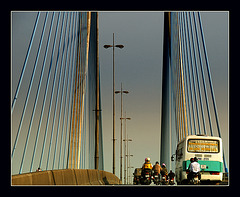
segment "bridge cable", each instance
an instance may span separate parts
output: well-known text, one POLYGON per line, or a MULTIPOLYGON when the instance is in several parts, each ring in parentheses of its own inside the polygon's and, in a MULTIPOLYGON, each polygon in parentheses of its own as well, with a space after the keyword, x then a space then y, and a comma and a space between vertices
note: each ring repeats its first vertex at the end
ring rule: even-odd
MULTIPOLYGON (((52 129, 50 140, 49 148, 48 153, 46 166, 46 170, 48 169, 48 165, 50 156, 52 141, 54 129, 55 123, 55 119, 57 108, 58 101, 59 97, 58 96, 59 92, 60 82, 62 74, 62 67, 63 65, 61 60, 60 71, 57 85, 57 89, 55 105, 53 118, 52 129)), ((56 63, 56 67, 58 66, 59 62, 59 58, 60 50, 62 42, 62 38, 63 26, 64 21, 65 13, 63 13, 62 25, 61 26, 60 36, 58 48, 56 63)), ((55 85, 55 81, 54 79, 53 88, 55 85)), ((66 26, 65 28, 65 34, 66 32, 66 26)), ((52 95, 54 92, 55 91, 52 91, 52 95)), ((52 105, 52 100, 50 101, 51 103, 52 105)), ((49 112, 50 114, 50 109, 49 112)), ((52 96, 51 98, 53 98, 52 96)), ((66 37, 66 34, 65 35, 66 37)))
MULTIPOLYGON (((209 104, 208 100, 207 91, 205 80, 205 76, 203 70, 203 68, 202 57, 200 48, 199 39, 196 23, 195 11, 194 13, 193 11, 193 15, 196 32, 197 43, 199 55, 200 58, 199 59, 201 67, 200 66, 201 70, 201 73, 203 84, 205 98, 207 110, 208 117, 210 130, 211 136, 213 136, 212 126, 211 121, 211 117, 209 109, 209 104)), ((206 135, 206 132, 205 133, 206 135)))
MULTIPOLYGON (((202 98, 201 94, 202 96, 200 85, 199 75, 198 68, 197 59, 196 59, 197 57, 195 44, 194 40, 193 27, 191 17, 190 11, 189 13, 189 18, 191 29, 192 34, 191 34, 192 36, 194 56, 195 64, 196 75, 197 79, 198 91, 200 104, 201 108, 199 108, 199 111, 201 111, 202 117, 203 128, 204 130, 205 136, 206 134, 205 120, 204 116, 203 111, 203 106, 201 96, 202 98)), ((199 131, 200 135, 202 133, 201 130, 201 126, 200 128, 201 124, 199 127, 200 130, 199 131)), ((195 28, 195 32, 197 31, 195 28)), ((202 57, 198 58, 201 59, 201 58, 202 57)), ((200 125, 200 122, 199 123, 200 125)))
POLYGON ((191 115, 190 106, 189 89, 189 82, 187 72, 187 66, 186 66, 188 62, 186 52, 187 54, 186 44, 186 40, 184 36, 184 27, 183 23, 184 23, 183 13, 181 13, 180 16, 181 25, 180 25, 181 27, 180 32, 181 30, 181 36, 183 41, 182 44, 183 51, 184 67, 183 65, 184 73, 185 73, 184 76, 185 80, 184 80, 186 84, 186 91, 187 105, 188 103, 187 107, 188 111, 187 112, 187 116, 188 116, 187 120, 189 127, 188 131, 188 135, 190 135, 190 131, 192 135, 192 130, 191 115))
MULTIPOLYGON (((32 113, 29 125, 29 129, 28 130, 26 139, 23 153, 22 158, 22 160, 20 166, 19 174, 21 174, 22 169, 24 161, 27 145, 28 145, 29 137, 31 130, 33 119, 34 113, 35 115, 36 105, 38 98, 40 86, 38 86, 38 88, 36 96, 32 113)), ((34 76, 35 72, 38 62, 40 51, 42 45, 43 37, 45 31, 47 18, 48 18, 48 11, 45 16, 45 18, 43 27, 39 44, 37 54, 35 59, 34 70, 33 76, 32 76, 29 90, 31 89, 34 76)), ((41 81, 42 76, 44 68, 44 66, 42 66, 42 68, 40 80, 41 81)), ((25 105, 26 107, 26 103, 25 101, 25 105)), ((20 124, 22 125, 22 121, 20 124)), ((26 109, 25 106, 24 109, 26 109)), ((20 128, 21 130, 21 127, 20 128)))
MULTIPOLYGON (((68 12, 67 14, 65 30, 65 34, 63 46, 62 51, 63 51, 62 54, 61 65, 63 64, 64 56, 65 53, 63 52, 66 51, 65 65, 64 70, 64 74, 63 78, 62 87, 60 91, 62 93, 61 96, 60 100, 59 113, 57 127, 57 131, 55 143, 54 153, 53 160, 52 169, 54 169, 55 160, 56 156, 56 152, 58 141, 59 130, 60 130, 59 126, 61 118, 62 111, 62 107, 63 95, 64 95, 63 93, 66 79, 67 61, 67 56, 69 44, 69 33, 68 35, 68 39, 66 35, 67 33, 68 19, 68 12), (67 38, 67 49, 65 50, 65 46, 66 40, 67 38)), ((69 30, 68 32, 70 32, 71 24, 71 17, 70 19, 69 26, 69 30)), ((60 87, 60 80, 61 80, 59 76, 59 89, 60 87)), ((56 108, 57 106, 57 101, 56 103, 56 108)), ((72 18, 72 15, 71 16, 72 18)))
MULTIPOLYGON (((43 34, 45 30, 46 19, 47 15, 46 15, 45 19, 44 26, 41 37, 41 42, 39 44, 37 55, 35 61, 34 67, 32 73, 29 85, 27 92, 27 94, 24 105, 23 110, 20 121, 16 137, 15 139, 11 157, 13 158, 13 157, 16 147, 19 137, 20 131, 21 130, 24 117, 30 94, 32 85, 33 84, 33 80, 35 75, 35 73, 37 66, 38 59, 41 46, 42 42, 43 34)), ((22 76, 20 80, 21 82, 22 80, 22 76)), ((20 81, 19 85, 21 83, 20 81)), ((28 53, 29 54, 30 50, 28 53)))
MULTIPOLYGON (((191 110, 192 112, 192 116, 190 115, 190 123, 193 122, 193 128, 196 135, 196 132, 195 115, 193 100, 195 99, 193 98, 192 83, 191 84, 192 79, 190 69, 190 62, 191 58, 190 53, 189 55, 191 49, 190 46, 188 35, 186 32, 187 32, 187 25, 189 24, 186 24, 187 18, 186 13, 183 13, 183 17, 184 33, 185 43, 184 45, 186 49, 187 63, 186 69, 188 74, 187 80, 189 85, 190 91, 189 89, 190 94, 189 101, 191 104, 191 109, 189 106, 189 114, 191 114, 191 110), (185 14, 185 18, 184 16, 185 14)), ((191 135, 193 135, 193 131, 191 129, 191 135)))
MULTIPOLYGON (((42 162, 45 146, 47 134, 48 129, 49 119, 51 108, 52 100, 54 89, 54 87, 56 76, 58 65, 56 65, 55 68, 53 83, 52 89, 51 92, 52 92, 50 100, 50 104, 49 104, 47 120, 46 125, 44 137, 42 148, 41 156, 40 158, 39 167, 40 167, 42 162)), ((49 72, 51 68, 53 63, 53 57, 55 49, 56 41, 58 30, 60 14, 60 13, 59 11, 58 15, 56 28, 54 38, 53 47, 51 56, 50 65, 49 72)), ((47 82, 47 86, 48 88, 48 84, 47 82)), ((50 75, 50 72, 49 73, 50 75)), ((46 91, 45 92, 46 94, 46 91)))
MULTIPOLYGON (((220 126, 219 127, 218 116, 217 109, 215 99, 212 83, 211 75, 209 65, 207 53, 204 37, 203 30, 202 31, 201 17, 199 11, 198 13, 198 17, 201 33, 201 35, 203 46, 205 58, 207 68, 208 78, 209 80, 211 93, 213 104, 215 116, 216 121, 217 125, 218 133, 219 137, 221 137, 220 126)), ((228 170, 225 159, 224 152, 223 150, 223 157, 225 169, 225 172, 228 172, 228 170)))
MULTIPOLYGON (((71 63, 72 49, 74 37, 73 36, 75 28, 75 22, 73 19, 73 25, 74 27, 72 29, 71 36, 70 40, 71 38, 70 50, 69 54, 67 49, 67 55, 66 59, 68 59, 65 61, 69 60, 68 63, 69 67, 68 65, 68 72, 66 88, 66 95, 65 93, 66 97, 65 100, 63 116, 63 120, 67 120, 68 122, 68 118, 66 118, 70 116, 65 117, 66 115, 65 111, 66 113, 67 101, 68 95, 70 95, 70 93, 68 93, 68 91, 69 81, 71 80, 70 71, 74 69, 71 63)), ((58 165, 58 169, 60 169, 60 161, 61 157, 62 145, 64 130, 65 122, 67 121, 63 121, 62 127, 62 131, 60 146, 59 156, 58 165)), ((72 97, 69 97, 69 101, 70 103, 70 98, 72 97)), ((67 133, 67 128, 66 131, 67 133)), ((70 35, 70 32, 69 33, 70 35)))
MULTIPOLYGON (((36 97, 38 98, 39 90, 41 86, 43 76, 43 72, 46 64, 46 59, 48 52, 50 40, 52 29, 54 16, 54 12, 52 15, 52 17, 49 31, 48 38, 47 42, 44 56, 43 65, 39 82, 38 86, 37 95, 36 97)), ((32 169, 35 156, 37 144, 38 144, 39 133, 40 131, 40 127, 38 127, 35 140, 33 151, 32 158, 30 166, 30 172, 32 172, 32 169)), ((45 92, 44 97, 44 98, 42 106, 41 115, 40 114, 39 124, 42 120, 43 114, 43 110, 45 105, 46 97, 46 92, 45 92)), ((48 75, 47 82, 48 85, 49 77, 51 75, 48 75)), ((48 91, 47 90, 47 88, 45 88, 45 91, 48 91)), ((50 73, 50 69, 49 72, 50 73)))
POLYGON ((16 100, 17 99, 20 88, 22 81, 23 77, 26 67, 28 60, 29 55, 31 50, 32 45, 35 35, 35 34, 37 27, 39 19, 40 12, 38 12, 37 15, 35 22, 35 23, 31 37, 30 41, 26 55, 24 63, 20 76, 14 97, 13 101, 12 102, 12 106, 11 113, 13 113, 14 108, 16 100))
MULTIPOLYGON (((76 68, 75 65, 76 61, 75 63, 77 57, 77 53, 75 52, 74 52, 72 56, 73 56, 71 63, 72 65, 71 81, 70 88, 71 88, 70 91, 68 107, 68 113, 67 117, 70 117, 67 120, 67 129, 69 128, 69 131, 68 133, 66 131, 65 141, 65 145, 63 159, 63 167, 65 163, 65 156, 67 151, 67 159, 66 168, 68 168, 69 154, 70 149, 71 131, 71 126, 69 127, 69 119, 70 121, 70 125, 71 125, 72 117, 73 102, 73 98, 72 94, 74 93, 74 85, 72 85, 74 82, 74 76, 75 72, 77 72, 75 68, 76 68), (67 147, 67 137, 68 139, 69 141, 67 147), (67 135, 67 133, 68 134, 69 138, 67 135)), ((77 27, 77 21, 79 20, 75 20, 75 32, 74 41, 74 45, 71 46, 74 48, 73 51, 77 51, 76 50, 76 46, 78 41, 79 27, 77 27), (77 41, 75 43, 75 41, 77 37, 77 41)))
MULTIPOLYGON (((192 24, 189 24, 187 18, 188 20, 187 15, 186 13, 185 17, 186 15, 187 27, 188 37, 189 47, 189 51, 191 63, 191 70, 193 82, 193 87, 194 91, 191 93, 194 94, 195 101, 196 111, 198 126, 199 132, 200 130, 200 124, 198 110, 198 105, 196 93, 196 85, 195 80, 196 80, 195 78, 193 66, 193 58, 191 50, 191 45, 190 40, 191 42, 190 33, 189 26, 192 24)), ((193 116, 194 114, 196 112, 193 112, 193 116)), ((197 133, 195 129, 195 134, 197 133)), ((193 43, 193 40, 192 41, 193 43)), ((192 101, 193 103, 193 100, 192 101)))
POLYGON ((75 144, 70 141, 74 142, 74 134, 73 129, 75 122, 74 124, 75 114, 75 109, 76 97, 77 79, 78 73, 79 71, 78 66, 78 62, 77 64, 79 57, 79 43, 80 29, 79 22, 80 18, 78 16, 78 24, 77 41, 77 45, 76 60, 75 60, 76 62, 74 63, 76 68, 75 70, 75 74, 74 81, 75 81, 73 87, 73 92, 74 94, 72 98, 71 119, 70 118, 71 122, 70 125, 73 125, 70 127, 69 138, 69 143, 68 154, 67 165, 72 168, 73 149, 73 144, 75 144), (71 166, 69 166, 69 160, 71 160, 71 166), (70 153, 70 149, 72 150, 70 153), (71 145, 71 143, 72 144, 72 148, 71 145))

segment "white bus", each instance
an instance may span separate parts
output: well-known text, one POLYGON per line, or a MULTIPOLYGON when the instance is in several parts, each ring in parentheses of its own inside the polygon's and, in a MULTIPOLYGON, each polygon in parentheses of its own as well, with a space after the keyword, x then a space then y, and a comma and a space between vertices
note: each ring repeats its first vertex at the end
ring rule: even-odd
POLYGON ((188 169, 190 163, 190 159, 196 157, 198 158, 198 162, 201 168, 201 183, 207 182, 207 184, 214 184, 218 183, 222 181, 223 169, 223 158, 222 143, 222 139, 218 137, 205 136, 201 135, 191 135, 188 136, 178 143, 176 153, 176 168, 175 172, 176 176, 176 180, 178 184, 187 184, 187 174, 186 170, 188 169))

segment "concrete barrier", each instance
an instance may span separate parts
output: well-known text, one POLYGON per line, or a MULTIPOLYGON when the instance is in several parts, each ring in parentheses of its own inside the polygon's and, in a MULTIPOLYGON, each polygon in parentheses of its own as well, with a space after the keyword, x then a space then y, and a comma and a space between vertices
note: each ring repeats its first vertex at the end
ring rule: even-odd
POLYGON ((87 172, 88 172, 89 180, 91 185, 101 185, 102 183, 100 180, 100 176, 98 170, 90 169, 88 169, 87 172))
POLYGON ((105 185, 109 185, 109 183, 106 176, 105 171, 99 170, 100 179, 103 183, 105 185))
POLYGON ((90 182, 87 170, 83 169, 74 169, 74 173, 75 171, 77 185, 90 185, 90 182))
POLYGON ((32 175, 30 174, 21 174, 19 175, 13 175, 12 178, 12 185, 32 185, 32 175))
POLYGON ((50 171, 35 172, 31 173, 32 177, 32 185, 55 185, 55 183, 53 177, 52 171, 48 170, 50 171))
POLYGON ((53 170, 53 175, 55 182, 56 185, 77 185, 76 181, 76 177, 73 169, 65 169, 63 170, 53 170))
POLYGON ((119 181, 118 177, 113 174, 109 172, 103 171, 102 174, 103 172, 103 177, 107 177, 105 178, 107 183, 110 185, 116 185, 121 184, 120 179, 119 181))
POLYGON ((12 175, 12 185, 116 185, 121 184, 121 183, 117 176, 109 172, 104 171, 100 170, 88 169, 64 169, 62 170, 53 170, 37 172, 21 174, 19 175, 12 175))

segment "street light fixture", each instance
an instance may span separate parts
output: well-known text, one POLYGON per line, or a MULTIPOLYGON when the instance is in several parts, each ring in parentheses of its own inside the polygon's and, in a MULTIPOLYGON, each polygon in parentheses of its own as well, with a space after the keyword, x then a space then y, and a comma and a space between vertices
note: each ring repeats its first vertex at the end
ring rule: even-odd
POLYGON ((104 49, 105 47, 106 49, 110 47, 112 47, 112 45, 104 45, 104 49))
POLYGON ((124 48, 124 45, 104 45, 104 48, 107 48, 105 49, 115 46, 113 47, 117 47, 121 49, 124 48))
POLYGON ((122 88, 122 82, 121 85, 121 91, 115 91, 116 95, 117 94, 121 93, 121 119, 120 117, 121 123, 121 132, 120 147, 120 179, 122 182, 122 157, 123 159, 122 152, 122 148, 123 134, 122 123, 123 113, 122 115, 123 111, 123 98, 122 94, 124 93, 126 94, 130 93, 127 91, 123 91, 122 88))
POLYGON ((103 47, 107 49, 107 48, 111 48, 112 46, 113 50, 113 174, 115 174, 115 139, 116 141, 115 136, 115 73, 114 58, 114 48, 116 47, 121 49, 125 47, 122 45, 114 45, 114 32, 113 34, 113 44, 111 45, 104 45, 103 47))
POLYGON ((124 48, 124 45, 115 45, 115 47, 117 47, 121 49, 124 48))

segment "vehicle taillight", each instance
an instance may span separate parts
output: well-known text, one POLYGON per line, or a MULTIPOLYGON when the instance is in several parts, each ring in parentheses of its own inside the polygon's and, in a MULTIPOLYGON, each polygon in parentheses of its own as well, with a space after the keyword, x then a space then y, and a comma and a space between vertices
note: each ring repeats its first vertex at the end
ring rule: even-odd
POLYGON ((209 174, 214 175, 219 175, 221 173, 217 172, 212 172, 209 174))

